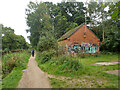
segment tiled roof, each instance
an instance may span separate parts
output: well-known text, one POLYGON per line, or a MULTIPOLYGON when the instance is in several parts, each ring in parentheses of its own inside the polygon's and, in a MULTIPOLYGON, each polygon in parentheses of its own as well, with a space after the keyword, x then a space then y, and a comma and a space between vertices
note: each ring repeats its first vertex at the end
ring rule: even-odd
POLYGON ((73 34, 83 25, 85 24, 82 24, 78 26, 73 29, 72 29, 67 32, 62 36, 57 40, 60 41, 64 40, 68 38, 73 34))

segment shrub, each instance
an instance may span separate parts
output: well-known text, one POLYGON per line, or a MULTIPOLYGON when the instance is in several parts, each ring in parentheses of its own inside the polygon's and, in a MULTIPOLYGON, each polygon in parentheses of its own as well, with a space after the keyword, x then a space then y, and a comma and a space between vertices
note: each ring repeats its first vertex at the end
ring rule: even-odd
POLYGON ((104 50, 103 52, 102 50, 100 54, 103 55, 112 55, 113 53, 114 52, 109 52, 104 50))
POLYGON ((62 65, 63 64, 66 62, 68 62, 70 58, 69 57, 65 55, 62 55, 58 57, 56 61, 56 64, 62 65))
POLYGON ((32 53, 30 52, 34 49, 30 48, 26 51, 29 53, 32 53))
POLYGON ((86 56, 82 54, 80 57, 81 58, 85 58, 86 56))
POLYGON ((41 52, 51 49, 56 49, 57 45, 58 44, 56 39, 54 38, 52 34, 48 33, 49 34, 45 34, 45 35, 40 37, 39 40, 37 47, 37 50, 41 52))
POLYGON ((30 54, 24 51, 24 52, 11 53, 3 55, 2 58, 3 59, 2 64, 2 78, 5 78, 10 72, 11 74, 11 72, 14 68, 15 67, 22 68, 20 69, 25 69, 26 67, 26 65, 28 60, 27 59, 29 58, 30 54))
POLYGON ((75 59, 69 56, 63 55, 61 56, 59 56, 56 61, 56 64, 60 65, 59 68, 59 69, 63 70, 72 71, 78 71, 78 70, 83 68, 83 66, 79 61, 78 59, 75 59))
POLYGON ((64 54, 65 51, 64 50, 62 46, 58 45, 57 49, 56 47, 56 52, 57 56, 59 56, 63 54, 64 54))
POLYGON ((78 63, 80 62, 76 59, 72 59, 69 64, 69 68, 76 71, 82 68, 83 68, 83 67, 82 63, 78 63))
POLYGON ((11 50, 9 48, 5 48, 4 51, 5 52, 9 52, 11 50))
POLYGON ((44 63, 50 60, 56 53, 56 51, 54 50, 48 50, 50 51, 45 51, 40 54, 41 62, 42 63, 44 63))

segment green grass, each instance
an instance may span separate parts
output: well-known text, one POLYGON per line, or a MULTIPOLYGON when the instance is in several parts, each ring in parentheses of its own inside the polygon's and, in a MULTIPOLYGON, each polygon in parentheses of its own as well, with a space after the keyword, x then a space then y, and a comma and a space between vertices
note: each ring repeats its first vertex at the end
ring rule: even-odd
POLYGON ((49 78, 52 86, 54 88, 64 88, 63 85, 67 83, 64 81, 53 78, 49 78))
MULTIPOLYGON (((78 88, 118 88, 118 77, 117 75, 109 74, 102 71, 116 70, 120 69, 120 67, 118 67, 118 64, 114 65, 110 65, 106 66, 108 65, 99 66, 91 65, 98 62, 114 62, 118 61, 118 55, 116 54, 106 54, 108 55, 99 56, 95 57, 97 56, 87 56, 84 58, 79 57, 75 57, 75 58, 80 60, 78 61, 83 64, 84 68, 80 70, 76 71, 72 71, 72 72, 61 70, 62 65, 58 65, 55 63, 54 63, 52 59, 47 62, 43 64, 40 63, 40 57, 38 57, 38 54, 36 58, 36 59, 38 63, 39 67, 44 71, 49 73, 47 74, 52 74, 58 76, 66 76, 71 77, 72 80, 75 80, 72 78, 76 78, 82 80, 83 80, 82 82, 73 82, 71 86, 71 83, 68 83, 67 82, 67 80, 59 81, 55 79, 50 79, 52 83, 52 86, 55 87, 59 88, 59 87, 63 86, 63 88, 69 88, 69 87, 73 88, 77 87, 78 88), (85 78, 86 83, 85 84, 84 80, 85 78), (66 83, 62 83, 63 81, 66 82, 66 83), (58 84, 61 84, 59 85, 57 85, 57 84, 58 81, 58 84), (89 84, 86 84, 87 82, 89 84), (54 82, 56 83, 53 83, 54 82), (91 83, 93 84, 90 84, 91 83)), ((56 58, 57 61, 57 57, 53 57, 56 58)))
MULTIPOLYGON (((114 62, 118 61, 118 55, 116 54, 112 54, 114 55, 109 55, 97 56, 98 57, 92 56, 87 56, 84 58, 79 58, 80 62, 81 62, 88 65, 91 64, 99 62, 114 62)), ((78 58, 77 56, 76 58, 78 58)))
POLYGON ((2 75, 0 73, 0 90, 2 89, 2 75))
POLYGON ((2 88, 16 88, 18 84, 20 79, 21 79, 22 73, 22 69, 18 68, 14 68, 14 70, 12 70, 12 72, 7 76, 3 79, 2 84, 2 88))
POLYGON ((2 68, 4 72, 3 74, 2 72, 2 76, 4 76, 2 82, 2 88, 16 88, 18 84, 20 79, 21 79, 22 74, 22 70, 25 69, 26 69, 28 61, 30 57, 30 53, 28 53, 25 51, 23 52, 13 53, 7 54, 3 56, 3 60, 2 64, 3 62, 2 67, 4 68, 2 68))

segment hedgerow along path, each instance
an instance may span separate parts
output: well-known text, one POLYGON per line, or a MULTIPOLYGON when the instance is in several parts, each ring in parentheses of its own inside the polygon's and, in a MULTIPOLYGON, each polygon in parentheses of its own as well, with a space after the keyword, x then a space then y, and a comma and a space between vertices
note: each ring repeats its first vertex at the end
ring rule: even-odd
POLYGON ((47 74, 42 71, 38 66, 36 60, 35 62, 36 52, 34 57, 31 56, 28 63, 27 69, 23 70, 24 72, 22 77, 18 85, 18 88, 51 88, 51 86, 49 82, 47 74))

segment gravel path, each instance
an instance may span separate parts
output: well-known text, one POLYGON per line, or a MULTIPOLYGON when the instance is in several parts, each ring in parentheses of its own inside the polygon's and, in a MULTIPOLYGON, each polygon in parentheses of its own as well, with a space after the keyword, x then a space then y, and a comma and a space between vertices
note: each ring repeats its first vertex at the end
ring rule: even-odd
POLYGON ((48 75, 41 70, 38 66, 36 60, 35 62, 35 58, 36 54, 34 57, 31 56, 28 63, 27 69, 23 70, 23 72, 24 72, 22 77, 19 83, 18 88, 51 88, 51 86, 48 79, 48 75))

